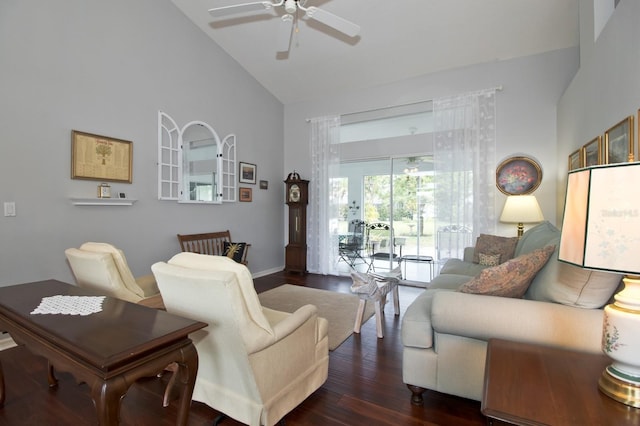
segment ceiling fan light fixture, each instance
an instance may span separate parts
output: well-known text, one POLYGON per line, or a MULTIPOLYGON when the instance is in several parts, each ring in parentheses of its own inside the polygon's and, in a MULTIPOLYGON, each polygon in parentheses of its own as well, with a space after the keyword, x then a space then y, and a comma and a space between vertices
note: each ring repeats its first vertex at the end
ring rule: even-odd
POLYGON ((294 0, 285 0, 284 5, 285 11, 289 14, 293 14, 296 12, 297 8, 296 1, 294 0))

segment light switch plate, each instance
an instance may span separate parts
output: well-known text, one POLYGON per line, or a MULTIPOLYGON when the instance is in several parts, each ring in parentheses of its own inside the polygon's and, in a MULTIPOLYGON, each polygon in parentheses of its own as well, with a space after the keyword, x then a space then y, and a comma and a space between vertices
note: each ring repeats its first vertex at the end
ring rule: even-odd
POLYGON ((4 216, 7 217, 11 217, 16 216, 16 207, 15 202, 4 202, 4 216))

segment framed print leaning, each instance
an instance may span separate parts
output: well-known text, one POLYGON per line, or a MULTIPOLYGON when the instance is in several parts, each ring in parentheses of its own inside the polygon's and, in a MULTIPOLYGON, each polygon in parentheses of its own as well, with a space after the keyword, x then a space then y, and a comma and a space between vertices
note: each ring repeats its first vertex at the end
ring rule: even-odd
POLYGON ((634 161, 634 147, 633 143, 634 123, 634 116, 631 115, 618 123, 605 132, 604 141, 604 164, 611 164, 629 162, 634 161))
POLYGON ((586 167, 602 164, 602 136, 597 137, 583 146, 582 150, 583 166, 586 167))
POLYGON ((132 164, 133 147, 132 142, 73 130, 72 135, 71 178, 119 182, 132 183, 132 164))
POLYGON ((523 156, 516 156, 507 159, 500 164, 496 171, 496 185, 501 192, 507 195, 520 195, 529 194, 535 191, 541 183, 542 177, 542 171, 540 166, 536 161, 531 158, 523 156))

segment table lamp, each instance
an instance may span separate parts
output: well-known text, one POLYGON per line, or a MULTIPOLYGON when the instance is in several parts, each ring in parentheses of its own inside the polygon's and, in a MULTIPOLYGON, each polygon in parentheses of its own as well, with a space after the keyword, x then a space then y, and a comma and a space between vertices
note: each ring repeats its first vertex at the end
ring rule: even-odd
POLYGON ((522 237, 524 230, 524 223, 537 223, 543 221, 544 217, 539 205, 535 196, 531 195, 512 195, 507 197, 502 213, 500 217, 500 221, 506 223, 517 223, 517 232, 518 238, 522 237))
POLYGON ((559 253, 559 260, 585 268, 625 274, 624 289, 614 296, 615 303, 605 306, 603 324, 602 349, 614 362, 604 370, 599 380, 599 390, 615 400, 634 407, 640 407, 640 183, 640 163, 621 163, 612 165, 585 168, 569 172, 559 253))

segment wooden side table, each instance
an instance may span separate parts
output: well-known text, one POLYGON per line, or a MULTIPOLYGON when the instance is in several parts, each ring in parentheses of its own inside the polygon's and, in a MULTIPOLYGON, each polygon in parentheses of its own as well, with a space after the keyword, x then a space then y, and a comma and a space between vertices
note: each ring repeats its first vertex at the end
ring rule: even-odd
POLYGON ((612 362, 603 354, 593 354, 537 345, 493 339, 488 342, 484 388, 481 409, 489 425, 511 424, 518 425, 640 425, 640 410, 617 402, 601 393, 598 388, 598 381, 603 369, 612 362))

